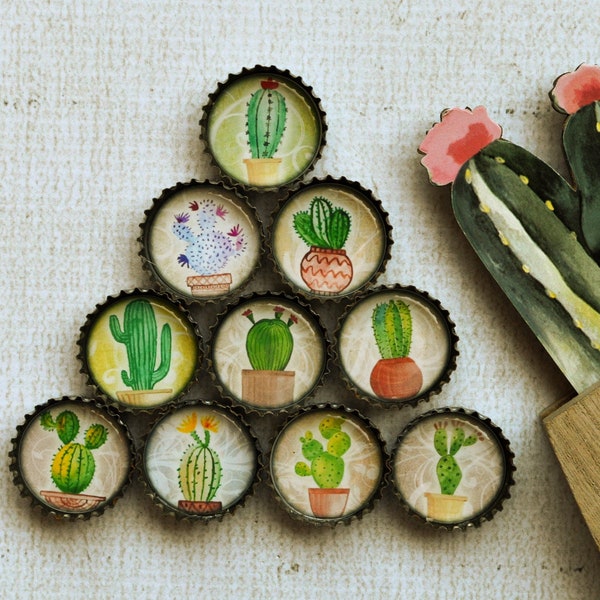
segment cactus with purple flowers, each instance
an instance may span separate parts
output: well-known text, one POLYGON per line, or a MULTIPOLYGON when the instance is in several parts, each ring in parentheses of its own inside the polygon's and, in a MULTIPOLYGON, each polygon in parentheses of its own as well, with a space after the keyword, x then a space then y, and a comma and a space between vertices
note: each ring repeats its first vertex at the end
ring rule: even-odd
POLYGON ((253 159, 266 158, 273 158, 282 138, 285 129, 287 113, 285 98, 278 90, 279 83, 271 79, 260 81, 261 87, 251 95, 247 108, 247 132, 251 155, 253 159))

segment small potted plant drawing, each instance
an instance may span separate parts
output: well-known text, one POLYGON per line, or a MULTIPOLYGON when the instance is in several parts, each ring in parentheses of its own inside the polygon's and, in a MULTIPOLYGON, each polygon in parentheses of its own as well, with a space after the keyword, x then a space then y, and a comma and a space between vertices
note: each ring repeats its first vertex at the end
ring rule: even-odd
POLYGON ((179 254, 177 260, 181 266, 193 269, 197 274, 186 278, 186 282, 193 296, 210 296, 229 292, 232 281, 232 274, 224 270, 230 260, 242 254, 247 246, 243 230, 239 224, 235 224, 225 233, 218 228, 221 221, 225 221, 228 211, 221 205, 211 200, 205 200, 200 204, 196 201, 190 202, 189 206, 190 210, 197 213, 197 232, 189 226, 190 214, 186 212, 175 215, 172 230, 175 236, 186 243, 185 253, 179 254))
POLYGON ((381 357, 376 363, 370 375, 370 384, 376 395, 383 399, 396 400, 402 400, 412 398, 420 391, 423 381, 423 376, 421 370, 414 360, 409 356, 412 340, 412 318, 409 306, 403 301, 399 299, 393 299, 385 303, 377 304, 372 313, 372 327, 376 343, 381 357))
POLYGON ((210 447, 211 433, 217 433, 219 425, 218 420, 211 416, 204 416, 199 420, 204 433, 204 440, 196 433, 197 421, 197 414, 194 412, 184 418, 177 430, 190 435, 193 440, 182 456, 178 470, 178 482, 184 498, 178 502, 178 507, 193 514, 212 514, 220 511, 223 503, 213 500, 221 484, 222 474, 222 467, 219 456, 214 448, 210 447))
POLYGON ((436 473, 441 493, 426 492, 427 504, 427 517, 435 521, 446 522, 460 521, 462 517, 464 504, 469 499, 465 496, 454 495, 462 479, 462 473, 455 456, 461 448, 470 446, 477 443, 480 433, 466 436, 460 422, 456 422, 450 440, 448 440, 447 429, 450 423, 445 420, 434 424, 435 429, 433 443, 435 450, 440 457, 436 465, 436 473))
POLYGON ((353 275, 353 264, 343 248, 349 235, 351 224, 351 218, 347 211, 339 207, 335 207, 326 197, 316 196, 312 200, 308 210, 295 213, 293 217, 293 225, 296 232, 303 241, 309 246, 309 250, 302 259, 300 267, 300 272, 302 279, 311 291, 321 295, 334 295, 341 292, 350 285, 353 275))
POLYGON ((51 504, 60 509, 70 511, 85 511, 94 509, 107 498, 100 496, 81 494, 92 482, 95 472, 95 461, 92 451, 98 449, 107 441, 108 431, 102 424, 91 424, 84 434, 84 444, 74 441, 79 432, 80 424, 78 417, 72 411, 66 410, 59 413, 55 420, 49 411, 41 414, 40 425, 45 431, 56 431, 62 444, 54 456, 51 465, 51 479, 60 491, 41 490, 40 494, 51 504))
POLYGON ((172 332, 169 323, 163 324, 160 337, 160 361, 159 366, 155 368, 157 353, 158 331, 155 314, 150 302, 145 299, 135 299, 127 304, 124 312, 122 329, 117 315, 110 315, 109 322, 110 331, 116 342, 124 344, 126 348, 129 367, 129 373, 125 370, 121 370, 121 378, 124 384, 131 389, 116 392, 118 399, 126 404, 133 405, 156 404, 161 398, 167 399, 172 393, 172 389, 153 389, 156 384, 167 376, 170 369, 172 332))
POLYGON ((275 158, 274 155, 280 143, 286 126, 287 110, 285 98, 277 89, 280 84, 272 79, 267 79, 260 82, 260 88, 252 94, 247 106, 247 134, 251 157, 244 160, 247 170, 249 184, 259 186, 273 185, 277 183, 277 177, 281 158, 275 158))
POLYGON ((294 387, 295 371, 289 371, 285 370, 291 358, 294 342, 290 329, 297 321, 297 317, 290 313, 287 321, 282 320, 282 316, 285 310, 282 306, 274 306, 274 318, 265 318, 255 321, 252 309, 245 310, 242 315, 250 320, 252 324, 246 338, 246 353, 253 369, 242 369, 242 399, 254 405, 266 406, 282 406, 292 403, 294 398, 294 387))
POLYGON ((316 439, 311 431, 307 431, 300 439, 302 453, 307 462, 301 461, 295 464, 295 473, 300 476, 311 476, 318 487, 308 488, 309 502, 314 516, 320 518, 337 518, 342 516, 345 512, 349 494, 349 488, 339 488, 344 476, 345 468, 343 456, 351 446, 351 437, 342 429, 345 419, 341 417, 326 417, 319 424, 319 431, 321 435, 327 442, 327 449, 325 450, 322 443, 316 439))

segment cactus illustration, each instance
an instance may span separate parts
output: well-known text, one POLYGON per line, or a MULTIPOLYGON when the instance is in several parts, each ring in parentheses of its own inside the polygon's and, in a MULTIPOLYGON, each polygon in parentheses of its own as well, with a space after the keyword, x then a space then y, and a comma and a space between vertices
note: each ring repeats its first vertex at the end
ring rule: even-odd
POLYGON ((307 431, 300 439, 303 457, 311 464, 302 461, 295 464, 295 473, 300 476, 311 476, 319 488, 326 489, 334 489, 339 487, 344 476, 345 464, 342 457, 349 449, 351 445, 351 437, 341 429, 345 421, 344 417, 326 417, 319 423, 319 431, 321 435, 327 442, 327 449, 325 450, 322 443, 316 439, 311 431, 307 431))
POLYGON ((175 215, 172 230, 175 236, 186 243, 185 253, 179 255, 177 261, 181 266, 190 268, 200 275, 209 275, 220 273, 231 259, 241 255, 247 247, 243 229, 239 224, 235 224, 227 232, 219 231, 219 222, 224 221, 228 212, 222 205, 217 205, 213 200, 205 200, 200 203, 194 201, 189 204, 190 211, 197 213, 197 227, 195 231, 189 226, 190 216, 187 212, 175 215))
POLYGON ((295 213, 293 217, 294 230, 307 245, 327 249, 341 249, 345 244, 349 235, 351 224, 351 218, 347 211, 339 207, 335 207, 327 198, 320 196, 315 196, 311 202, 308 210, 295 213))
POLYGON ((83 444, 74 441, 79 431, 80 426, 78 417, 71 411, 66 410, 59 413, 54 420, 49 411, 42 414, 40 424, 47 431, 55 431, 63 444, 55 455, 51 465, 51 478, 58 489, 65 493, 74 494, 79 494, 89 486, 95 473, 95 460, 91 451, 100 447, 106 442, 108 435, 107 428, 100 424, 93 424, 85 431, 83 444))
POLYGON ((407 357, 410 351, 412 340, 412 319, 409 306, 400 299, 393 299, 386 303, 378 304, 374 309, 372 315, 372 327, 374 332, 375 340, 381 356, 384 359, 407 357))
POLYGON ((221 484, 222 472, 222 466, 217 452, 210 447, 211 433, 218 433, 218 421, 214 417, 208 416, 202 417, 200 421, 204 432, 204 440, 196 433, 197 419, 197 414, 194 412, 182 421, 181 425, 177 428, 180 432, 189 434, 192 438, 193 442, 189 445, 181 459, 178 471, 178 481, 185 500, 196 502, 212 502, 221 484))
POLYGON ((290 329, 297 321, 297 317, 291 313, 286 323, 281 317, 286 309, 277 305, 274 309, 275 318, 265 318, 255 321, 252 310, 248 309, 241 314, 248 318, 253 324, 248 332, 246 340, 246 351, 253 370, 283 371, 290 361, 294 345, 294 341, 290 329))
POLYGON ((165 378, 170 369, 171 351, 171 327, 166 322, 161 329, 160 344, 160 365, 155 369, 157 353, 157 327, 156 318, 151 303, 145 299, 135 299, 128 303, 125 309, 122 329, 117 315, 110 315, 109 326, 112 335, 117 342, 125 345, 129 366, 129 373, 122 369, 121 377, 124 384, 134 390, 152 390, 157 382, 165 378))
POLYGON ((450 442, 448 439, 447 426, 447 422, 440 422, 434 424, 435 430, 433 441, 434 447, 436 451, 440 456, 436 466, 436 474, 440 485, 441 493, 445 495, 453 495, 455 492, 462 478, 462 473, 455 456, 462 447, 470 446, 476 443, 478 439, 477 435, 470 435, 466 437, 463 429, 459 426, 455 427, 450 442))
POLYGON ((247 132, 251 155, 253 159, 266 158, 273 158, 281 141, 286 126, 287 109, 284 96, 277 90, 279 83, 271 79, 260 81, 260 88, 252 94, 247 107, 247 132))

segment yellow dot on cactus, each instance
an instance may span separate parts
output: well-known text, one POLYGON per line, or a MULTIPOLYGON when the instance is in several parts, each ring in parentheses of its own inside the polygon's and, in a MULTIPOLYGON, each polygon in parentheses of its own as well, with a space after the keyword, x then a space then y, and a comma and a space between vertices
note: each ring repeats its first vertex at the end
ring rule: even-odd
POLYGON ((600 132, 600 123, 598 122, 596 122, 596 128, 597 132, 600 132))
POLYGON ((508 246, 510 245, 509 241, 506 237, 502 232, 499 232, 499 237, 501 242, 504 246, 508 246))
POLYGON ((556 295, 552 290, 546 289, 545 292, 548 297, 552 299, 556 299, 556 295))
POLYGON ((483 213, 490 213, 490 209, 489 206, 483 203, 480 203, 479 208, 483 213))
POLYGON ((495 159, 499 164, 505 164, 505 162, 506 162, 504 158, 500 156, 496 156, 495 159))
POLYGON ((471 184, 472 182, 472 175, 471 170, 467 168, 465 171, 465 181, 468 183, 466 184, 471 184))
POLYGON ((552 202, 549 200, 548 199, 545 203, 546 207, 551 211, 554 211, 554 207, 552 202))
POLYGON ((582 327, 582 323, 578 319, 574 319, 573 323, 576 328, 581 329, 582 327))
POLYGON ((530 269, 528 265, 523 264, 522 266, 522 270, 526 273, 528 274, 530 273, 530 269))
POLYGON ((523 184, 527 185, 529 184, 529 178, 524 175, 520 175, 519 177, 523 184))

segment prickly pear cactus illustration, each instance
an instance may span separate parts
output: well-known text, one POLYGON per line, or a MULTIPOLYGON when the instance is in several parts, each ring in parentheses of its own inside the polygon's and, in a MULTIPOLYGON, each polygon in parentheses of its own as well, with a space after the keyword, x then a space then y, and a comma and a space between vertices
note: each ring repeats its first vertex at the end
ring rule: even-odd
POLYGON ((186 243, 185 253, 179 255, 177 261, 181 266, 190 268, 200 275, 209 275, 221 273, 230 260, 242 254, 247 246, 243 229, 239 224, 235 224, 225 233, 219 229, 220 223, 225 220, 228 211, 221 205, 217 205, 213 200, 206 200, 200 203, 195 201, 190 203, 190 210, 197 214, 196 220, 197 226, 194 231, 190 226, 190 214, 186 212, 175 215, 175 221, 172 225, 172 230, 175 236, 186 243))
POLYGON ((85 431, 83 444, 74 441, 79 431, 80 425, 78 417, 71 411, 66 410, 59 413, 55 420, 49 412, 42 414, 40 424, 47 431, 55 431, 63 444, 54 456, 51 466, 51 477, 58 489, 65 493, 78 494, 82 492, 90 485, 95 473, 95 461, 92 451, 99 448, 106 442, 108 435, 107 429, 102 424, 93 424, 85 431))
POLYGON ((326 417, 319 423, 319 431, 321 435, 327 442, 327 447, 325 451, 322 443, 316 439, 311 431, 307 431, 300 439, 302 453, 304 457, 310 464, 302 461, 295 464, 295 473, 300 476, 311 476, 319 488, 326 489, 338 488, 343 480, 345 469, 345 464, 342 457, 349 449, 351 445, 351 437, 342 429, 345 419, 341 417, 326 417))
POLYGON ((251 155, 253 159, 264 158, 273 158, 281 141, 285 129, 287 114, 287 108, 284 96, 277 90, 279 86, 278 82, 270 79, 261 81, 259 89, 253 93, 248 103, 247 112, 247 132, 251 155))
POLYGON ((117 315, 111 315, 109 319, 109 327, 112 335, 117 342, 125 345, 129 366, 129 374, 124 369, 121 373, 121 377, 124 384, 134 390, 152 390, 157 383, 166 377, 170 369, 171 353, 171 327, 166 322, 161 329, 160 344, 160 365, 155 368, 158 347, 158 331, 155 314, 150 302, 145 299, 135 299, 128 303, 125 309, 122 329, 117 315))
POLYGON ((327 198, 320 196, 315 196, 312 200, 308 209, 294 214, 293 219, 293 225, 297 234, 307 245, 327 249, 341 249, 347 241, 351 226, 351 218, 348 212, 339 207, 335 207, 327 198))
POLYGON ((440 485, 440 489, 442 494, 450 495, 454 494, 462 478, 462 472, 456 459, 455 456, 462 447, 470 446, 476 443, 478 439, 477 435, 471 435, 466 437, 464 430, 460 427, 455 427, 450 441, 448 440, 447 423, 436 423, 434 437, 433 441, 435 450, 440 456, 436 466, 436 474, 440 485))
POLYGON ((253 370, 262 370, 283 371, 290 361, 294 345, 294 341, 290 329, 297 321, 297 317, 291 313, 287 321, 281 319, 285 309, 278 306, 274 308, 274 318, 265 318, 255 321, 251 308, 241 313, 250 320, 253 324, 248 332, 246 340, 246 351, 253 370))
POLYGON ((211 433, 218 433, 218 422, 214 417, 208 416, 201 418, 201 425, 204 431, 204 440, 196 433, 197 419, 197 414, 194 412, 177 427, 180 432, 189 434, 193 440, 186 450, 181 459, 178 471, 178 483, 183 495, 186 500, 208 502, 213 500, 221 484, 222 474, 221 462, 216 450, 210 447, 211 433))

